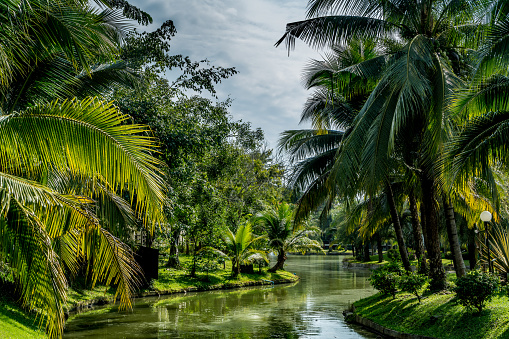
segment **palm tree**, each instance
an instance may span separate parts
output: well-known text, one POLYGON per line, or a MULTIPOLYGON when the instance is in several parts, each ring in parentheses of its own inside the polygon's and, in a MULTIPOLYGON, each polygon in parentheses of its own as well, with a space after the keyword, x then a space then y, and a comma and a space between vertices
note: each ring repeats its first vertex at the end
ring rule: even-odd
POLYGON ((163 164, 153 157, 155 141, 147 135, 148 127, 127 123, 130 119, 111 104, 86 95, 100 92, 113 82, 128 82, 134 79, 133 74, 120 63, 112 62, 118 54, 119 38, 123 27, 122 20, 115 11, 93 9, 81 1, 23 1, 5 0, 0 3, 1 36, 0 65, 0 256, 11 268, 24 305, 40 311, 50 337, 61 337, 64 323, 63 305, 66 299, 67 282, 64 266, 73 274, 77 273, 83 261, 87 263, 93 281, 116 286, 122 307, 129 307, 139 275, 131 250, 116 237, 107 223, 95 214, 98 201, 111 201, 125 220, 140 216, 145 227, 150 230, 164 222, 163 207, 165 199, 162 176, 163 164))
POLYGON ((310 235, 315 235, 319 233, 319 228, 313 227, 305 227, 299 230, 294 228, 293 221, 294 218, 292 209, 290 205, 286 203, 281 203, 271 209, 258 214, 255 218, 255 222, 261 224, 267 233, 268 242, 268 246, 277 252, 277 261, 275 265, 269 269, 269 273, 284 269, 284 264, 287 258, 286 254, 290 251, 305 251, 313 249, 323 251, 318 241, 309 238, 310 235))
POLYGON ((306 218, 310 212, 321 207, 323 211, 322 218, 332 206, 332 201, 336 196, 334 189, 330 190, 324 185, 328 177, 339 151, 341 143, 349 132, 354 118, 368 96, 374 83, 369 76, 363 77, 358 74, 363 71, 354 67, 357 63, 377 57, 376 45, 369 42, 353 41, 345 48, 335 47, 330 54, 326 54, 323 60, 311 60, 304 72, 303 79, 307 89, 316 89, 305 105, 301 117, 301 123, 311 121, 312 129, 292 130, 283 132, 279 142, 279 150, 290 155, 289 161, 295 165, 290 181, 290 186, 303 191, 297 203, 297 209, 295 215, 297 223, 306 218))
POLYGON ((210 251, 223 257, 229 257, 232 262, 232 277, 237 277, 240 273, 240 266, 243 264, 251 263, 257 260, 265 258, 265 252, 255 248, 259 241, 265 238, 265 236, 257 236, 252 233, 252 226, 250 222, 245 222, 238 226, 235 235, 229 228, 225 233, 223 237, 224 244, 225 246, 223 250, 208 247, 203 249, 209 251, 210 251))
POLYGON ((445 284, 445 273, 441 260, 438 229, 438 207, 441 202, 441 168, 436 166, 444 143, 450 134, 450 119, 445 108, 454 89, 460 86, 464 48, 477 48, 478 41, 473 33, 481 22, 482 4, 476 1, 449 1, 429 0, 417 2, 413 1, 360 1, 353 3, 346 0, 310 0, 308 8, 308 19, 287 25, 286 33, 276 44, 285 42, 288 48, 293 48, 295 39, 299 38, 315 47, 340 44, 353 38, 369 38, 384 44, 389 40, 395 48, 385 56, 385 66, 376 70, 367 60, 356 67, 370 69, 372 73, 377 72, 379 81, 357 116, 350 134, 343 144, 341 153, 336 161, 329 178, 329 187, 340 185, 350 185, 351 180, 360 180, 369 194, 377 191, 381 185, 386 185, 390 171, 389 160, 397 146, 403 147, 410 136, 418 146, 415 156, 415 167, 419 170, 422 192, 423 215, 430 263, 430 274, 434 288, 442 288, 445 284), (340 15, 327 15, 332 12, 340 15))

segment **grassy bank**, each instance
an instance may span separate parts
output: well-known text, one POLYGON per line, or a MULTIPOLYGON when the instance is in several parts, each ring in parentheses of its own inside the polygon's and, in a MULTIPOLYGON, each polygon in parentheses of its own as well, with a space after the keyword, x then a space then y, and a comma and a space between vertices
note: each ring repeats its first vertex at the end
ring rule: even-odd
MULTIPOLYGON (((144 293, 148 292, 169 293, 175 293, 187 291, 195 291, 248 286, 263 284, 271 284, 267 280, 278 282, 294 282, 298 280, 297 276, 290 272, 280 271, 273 273, 267 272, 267 268, 263 268, 259 273, 257 268, 253 274, 241 274, 235 278, 231 278, 231 263, 227 262, 225 266, 208 273, 196 272, 195 276, 190 276, 190 270, 193 258, 186 256, 181 256, 182 269, 174 269, 165 267, 165 261, 161 260, 159 271, 159 279, 152 282, 151 286, 139 292, 144 293)), ((12 299, 7 291, 0 291, 0 338, 11 339, 25 338, 32 339, 41 339, 46 338, 44 332, 38 329, 38 322, 35 318, 35 314, 26 312, 12 299)), ((68 292, 67 309, 73 309, 79 304, 85 304, 93 300, 105 303, 113 302, 114 290, 102 286, 98 286, 93 289, 71 288, 68 292)))
MULTIPOLYGON (((381 265, 386 264, 390 261, 387 255, 387 253, 383 253, 383 261, 381 262, 378 261, 379 259, 377 254, 375 255, 370 256, 370 261, 361 261, 352 256, 349 256, 343 259, 343 261, 348 261, 352 263, 370 264, 370 265, 374 264, 381 265)), ((447 259, 443 258, 442 261, 443 265, 447 267, 451 267, 453 264, 453 260, 451 259, 447 259)), ((410 261, 411 265, 417 266, 418 263, 417 260, 412 260, 410 261)), ((469 267, 469 262, 468 260, 464 260, 466 267, 469 267)))
POLYGON ((22 310, 20 306, 13 301, 9 296, 4 293, 0 293, 0 338, 5 339, 18 339, 22 338, 33 339, 45 339, 46 337, 44 333, 38 329, 38 323, 32 315, 22 310))
MULTIPOLYGON (((280 282, 294 282, 298 280, 297 276, 290 272, 284 271, 279 271, 275 273, 267 272, 268 268, 262 268, 260 272, 256 267, 255 272, 251 274, 243 273, 233 279, 232 274, 231 262, 226 262, 225 266, 221 265, 215 270, 208 272, 208 273, 197 271, 195 275, 191 277, 192 257, 184 255, 180 257, 181 267, 180 269, 169 268, 165 266, 166 260, 161 258, 159 270, 159 279, 152 281, 151 285, 147 288, 140 290, 140 296, 152 293, 159 293, 163 294, 176 293, 188 291, 196 291, 239 287, 266 284, 270 284, 269 281, 280 282)), ((103 286, 99 286, 93 289, 70 289, 68 296, 68 309, 73 309, 79 304, 85 304, 90 301, 94 300, 103 303, 109 303, 113 301, 114 291, 103 286)))
POLYGON ((420 304, 414 295, 399 293, 396 299, 378 294, 361 300, 354 303, 356 313, 377 323, 388 328, 402 332, 447 339, 484 338, 509 338, 509 298, 502 294, 496 296, 492 301, 488 303, 486 309, 479 315, 474 315, 456 302, 454 293, 445 292, 441 294, 432 294, 425 296, 420 304))

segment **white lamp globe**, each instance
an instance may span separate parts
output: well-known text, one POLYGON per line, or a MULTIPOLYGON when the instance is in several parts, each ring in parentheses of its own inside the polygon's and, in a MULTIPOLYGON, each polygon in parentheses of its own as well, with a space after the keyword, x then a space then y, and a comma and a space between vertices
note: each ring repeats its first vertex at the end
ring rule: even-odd
POLYGON ((480 215, 480 219, 485 222, 489 222, 491 220, 492 216, 492 214, 488 211, 483 211, 480 215))

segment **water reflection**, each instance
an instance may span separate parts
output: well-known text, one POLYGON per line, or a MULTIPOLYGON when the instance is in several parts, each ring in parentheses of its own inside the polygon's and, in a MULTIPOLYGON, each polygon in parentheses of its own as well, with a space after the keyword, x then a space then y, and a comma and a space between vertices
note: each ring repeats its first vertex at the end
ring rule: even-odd
POLYGON ((365 338, 377 337, 344 324, 342 313, 349 303, 374 293, 367 280, 370 271, 355 271, 343 269, 341 265, 341 257, 328 256, 290 256, 287 267, 289 271, 297 273, 301 278, 300 282, 290 285, 277 285, 273 288, 257 287, 238 290, 204 292, 175 295, 157 300, 153 299, 137 300, 133 313, 118 313, 115 309, 107 310, 101 314, 83 314, 68 323, 64 338, 142 338, 146 339, 181 338, 365 338))

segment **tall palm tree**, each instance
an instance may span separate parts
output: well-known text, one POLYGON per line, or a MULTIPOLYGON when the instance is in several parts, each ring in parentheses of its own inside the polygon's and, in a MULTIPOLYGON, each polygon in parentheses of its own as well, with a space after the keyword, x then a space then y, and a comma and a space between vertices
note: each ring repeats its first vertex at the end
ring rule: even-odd
POLYGON ((63 267, 75 274, 85 260, 93 281, 116 286, 122 307, 129 307, 139 275, 131 250, 114 236, 109 225, 96 215, 97 202, 107 200, 114 203, 126 220, 136 215, 140 216, 145 227, 150 230, 165 221, 162 209, 164 202, 162 163, 152 156, 156 143, 147 133, 148 127, 127 123, 130 119, 111 104, 86 95, 100 92, 111 82, 128 82, 134 79, 131 72, 115 60, 123 27, 122 17, 110 9, 99 11, 80 1, 2 0, 0 4, 1 36, 0 60, 0 255, 11 269, 25 306, 40 311, 50 337, 61 337, 64 323, 63 305, 66 299, 67 281, 63 267))
POLYGON ((290 251, 299 251, 316 250, 323 251, 318 241, 309 238, 310 235, 315 235, 320 232, 318 228, 305 226, 301 229, 295 228, 293 222, 294 219, 292 207, 286 203, 281 203, 271 209, 258 214, 255 218, 255 222, 261 224, 267 233, 268 242, 268 246, 277 252, 277 261, 275 265, 269 269, 269 273, 284 269, 284 264, 287 258, 286 254, 290 251))
MULTIPOLYGON (((433 287, 442 288, 445 284, 445 272, 442 265, 438 229, 438 207, 441 202, 441 171, 436 165, 444 143, 450 134, 450 119, 445 108, 452 93, 461 83, 461 63, 464 58, 464 48, 477 48, 478 40, 473 33, 481 22, 482 4, 476 1, 429 0, 421 1, 383 1, 311 0, 308 7, 308 19, 287 25, 286 33, 276 44, 285 42, 288 48, 293 48, 295 39, 299 38, 316 47, 341 44, 352 38, 369 38, 380 42, 390 40, 401 47, 386 56, 385 66, 379 69, 379 81, 357 116, 348 139, 344 141, 341 154, 336 161, 329 180, 329 186, 347 184, 359 177, 369 194, 376 191, 382 183, 387 183, 390 170, 389 160, 397 145, 405 145, 404 141, 410 134, 418 146, 415 157, 421 178, 423 214, 430 265, 430 273, 433 287), (339 15, 328 15, 332 12, 339 15)), ((370 65, 365 62, 358 66, 366 68, 370 65)))
POLYGON ((322 207, 324 211, 323 215, 328 212, 336 195, 333 189, 329 189, 324 185, 328 177, 339 151, 340 146, 345 137, 349 132, 354 118, 369 94, 374 82, 369 75, 359 76, 363 69, 358 69, 354 66, 363 61, 376 58, 377 53, 375 44, 369 42, 353 41, 347 46, 334 48, 330 54, 326 54, 323 60, 311 60, 304 72, 303 79, 307 89, 316 90, 307 101, 301 115, 301 123, 310 121, 312 125, 312 129, 291 130, 283 132, 279 142, 279 149, 290 155, 290 162, 295 164, 290 185, 303 191, 297 203, 296 222, 303 220, 315 209, 322 207))

